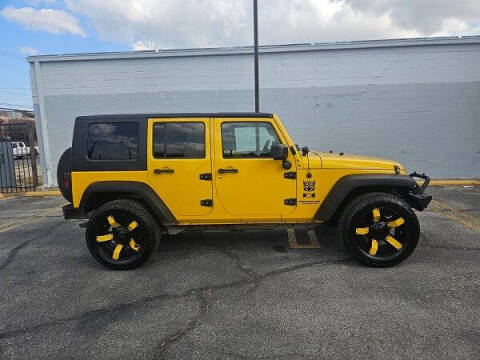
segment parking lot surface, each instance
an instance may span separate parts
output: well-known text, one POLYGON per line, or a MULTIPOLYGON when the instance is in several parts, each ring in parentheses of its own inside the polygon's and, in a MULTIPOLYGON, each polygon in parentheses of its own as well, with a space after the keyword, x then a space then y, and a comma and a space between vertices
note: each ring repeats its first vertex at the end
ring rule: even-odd
POLYGON ((429 189, 435 200, 427 211, 418 214, 422 230, 419 246, 410 258, 394 268, 376 269, 362 266, 351 260, 336 241, 334 228, 319 230, 321 249, 289 249, 285 231, 245 233, 184 233, 164 238, 157 253, 142 267, 132 271, 120 272, 111 271, 96 263, 88 252, 78 221, 64 221, 61 215, 62 197, 35 198, 17 197, 0 201, 0 359, 52 359, 79 358, 125 359, 140 358, 204 359, 208 358, 231 359, 479 359, 480 352, 480 187, 443 187, 429 189))

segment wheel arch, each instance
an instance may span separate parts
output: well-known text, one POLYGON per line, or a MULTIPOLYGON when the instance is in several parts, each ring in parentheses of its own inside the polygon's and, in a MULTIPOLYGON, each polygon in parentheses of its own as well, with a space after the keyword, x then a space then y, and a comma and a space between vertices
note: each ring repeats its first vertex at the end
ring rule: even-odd
POLYGON ((346 205, 352 200, 358 196, 370 192, 382 192, 391 193, 399 196, 409 203, 409 206, 416 207, 409 199, 408 193, 418 191, 418 185, 411 177, 391 174, 375 174, 373 175, 367 174, 365 175, 348 175, 339 179, 331 189, 315 214, 315 218, 327 222, 334 223, 346 205))
POLYGON ((176 224, 177 222, 174 216, 168 207, 152 188, 146 184, 141 182, 123 181, 105 181, 103 182, 96 182, 89 185, 83 194, 80 203, 79 208, 82 212, 87 213, 110 201, 120 199, 134 199, 144 204, 152 213, 163 226, 176 224))

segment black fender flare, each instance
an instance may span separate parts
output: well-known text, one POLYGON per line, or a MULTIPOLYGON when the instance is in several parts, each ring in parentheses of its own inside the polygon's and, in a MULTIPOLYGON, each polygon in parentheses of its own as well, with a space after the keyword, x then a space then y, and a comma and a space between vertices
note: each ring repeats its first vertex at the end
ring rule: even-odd
POLYGON ((176 224, 177 222, 173 214, 164 202, 150 186, 142 182, 126 181, 103 181, 90 184, 84 192, 79 207, 80 210, 86 212, 89 210, 89 205, 94 198, 100 194, 111 193, 126 194, 130 197, 139 199, 145 203, 153 213, 161 222, 164 226, 176 224))
POLYGON ((409 176, 390 174, 359 174, 355 175, 348 175, 343 177, 338 180, 327 195, 315 214, 315 219, 326 221, 330 221, 346 199, 353 192, 358 191, 362 193, 372 191, 377 191, 396 190, 408 196, 408 194, 416 194, 420 192, 420 188, 413 178, 409 176))

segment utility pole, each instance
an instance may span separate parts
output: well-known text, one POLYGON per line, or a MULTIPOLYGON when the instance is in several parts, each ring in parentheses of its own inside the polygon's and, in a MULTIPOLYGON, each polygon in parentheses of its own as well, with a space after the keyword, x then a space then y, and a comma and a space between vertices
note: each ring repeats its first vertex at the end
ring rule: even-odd
POLYGON ((257 114, 260 110, 259 109, 259 71, 258 48, 258 13, 257 0, 253 0, 253 4, 254 26, 254 71, 255 93, 255 111, 257 114))

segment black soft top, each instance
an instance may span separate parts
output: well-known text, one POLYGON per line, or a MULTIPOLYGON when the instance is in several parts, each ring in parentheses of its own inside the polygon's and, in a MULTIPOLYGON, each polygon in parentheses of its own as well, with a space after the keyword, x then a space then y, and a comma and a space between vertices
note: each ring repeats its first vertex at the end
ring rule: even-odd
POLYGON ((231 118, 241 117, 248 118, 273 118, 273 113, 238 112, 219 112, 217 113, 150 113, 128 114, 108 114, 81 116, 77 117, 76 120, 108 119, 122 119, 145 118, 206 118, 204 117, 231 118))

